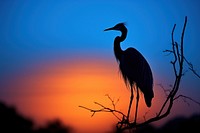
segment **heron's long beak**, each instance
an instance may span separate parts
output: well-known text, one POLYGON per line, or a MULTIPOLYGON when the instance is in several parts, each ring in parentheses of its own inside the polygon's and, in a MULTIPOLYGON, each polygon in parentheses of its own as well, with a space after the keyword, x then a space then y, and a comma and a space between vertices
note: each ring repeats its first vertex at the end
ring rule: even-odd
POLYGON ((113 26, 112 28, 108 28, 103 31, 115 30, 113 26))

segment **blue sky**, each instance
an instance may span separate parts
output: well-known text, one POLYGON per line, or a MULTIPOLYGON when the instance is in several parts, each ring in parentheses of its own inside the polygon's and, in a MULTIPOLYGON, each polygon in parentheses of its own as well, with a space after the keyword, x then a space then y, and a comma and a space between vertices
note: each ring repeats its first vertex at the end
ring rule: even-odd
POLYGON ((198 15, 200 2, 194 0, 192 1, 188 0, 184 1, 179 0, 159 1, 154 0, 152 1, 126 0, 122 2, 117 0, 113 1, 80 1, 60 0, 56 2, 52 0, 48 1, 44 0, 38 0, 30 1, 22 0, 12 1, 2 0, 0 6, 1 6, 0 11, 0 49, 1 59, 0 72, 7 74, 27 65, 36 60, 44 60, 54 58, 75 58, 79 56, 86 56, 96 55, 108 58, 108 57, 113 58, 113 41, 115 36, 120 34, 116 32, 104 33, 103 29, 110 27, 120 22, 127 22, 128 34, 126 41, 122 44, 122 48, 124 49, 131 46, 137 48, 149 61, 156 70, 160 64, 165 65, 168 63, 168 58, 163 57, 163 50, 170 48, 170 44, 171 30, 175 22, 177 26, 175 33, 175 39, 180 40, 180 36, 185 16, 188 16, 188 24, 186 29, 185 42, 185 49, 186 57, 198 68, 200 65, 197 61, 199 56, 198 47, 199 42, 200 44, 199 35, 200 30, 199 25, 200 20, 198 15))
MULTIPOLYGON (((171 47, 171 31, 175 22, 177 25, 175 32, 175 39, 179 43, 185 16, 189 16, 185 34, 185 55, 193 64, 197 72, 200 73, 199 51, 200 47, 200 18, 199 14, 200 10, 200 2, 197 0, 147 0, 112 0, 84 0, 60 0, 56 1, 52 0, 0 0, 0 7, 0 80, 0 93, 5 94, 10 91, 2 89, 6 83, 12 83, 8 78, 21 73, 26 69, 30 67, 34 67, 39 62, 44 62, 50 60, 66 60, 71 59, 75 60, 80 57, 92 57, 97 59, 102 58, 108 60, 114 60, 113 49, 113 41, 115 37, 121 33, 117 32, 102 32, 106 28, 111 27, 120 22, 126 22, 128 33, 127 39, 122 44, 122 48, 134 47, 140 51, 150 63, 153 72, 158 83, 169 85, 173 79, 172 68, 170 62, 171 56, 166 56, 162 51, 171 47)), ((183 91, 195 99, 200 101, 199 94, 199 79, 194 76, 191 72, 187 72, 183 80, 183 91)))

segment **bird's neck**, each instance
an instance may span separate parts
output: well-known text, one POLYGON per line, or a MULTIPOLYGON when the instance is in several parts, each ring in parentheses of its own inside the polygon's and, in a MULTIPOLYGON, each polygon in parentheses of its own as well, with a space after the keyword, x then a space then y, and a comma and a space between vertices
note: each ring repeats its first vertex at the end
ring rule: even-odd
POLYGON ((120 38, 120 42, 124 41, 126 39, 127 33, 127 29, 125 28, 124 27, 121 31, 122 34, 121 35, 119 38, 120 38))
POLYGON ((120 43, 125 40, 125 39, 127 35, 127 29, 125 29, 120 32, 122 32, 121 36, 117 36, 114 41, 114 53, 117 60, 118 62, 121 58, 121 54, 122 56, 123 50, 121 48, 120 43))

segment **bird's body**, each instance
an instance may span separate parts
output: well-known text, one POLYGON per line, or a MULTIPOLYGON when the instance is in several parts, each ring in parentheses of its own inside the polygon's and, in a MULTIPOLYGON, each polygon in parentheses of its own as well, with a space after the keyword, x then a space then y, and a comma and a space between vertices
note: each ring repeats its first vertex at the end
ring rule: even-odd
POLYGON ((127 86, 128 84, 130 88, 132 86, 135 84, 138 86, 143 93, 144 95, 146 105, 149 107, 151 106, 151 99, 153 98, 152 83, 153 79, 151 70, 147 62, 140 52, 138 51, 134 48, 128 48, 122 53, 121 58, 119 62, 119 67, 123 77, 126 84, 127 86))
POLYGON ((153 96, 154 98, 153 87, 153 78, 151 69, 148 63, 141 53, 134 48, 127 48, 126 50, 122 50, 120 44, 121 42, 125 40, 127 34, 127 30, 124 24, 122 23, 120 23, 111 28, 106 29, 105 31, 112 30, 117 30, 122 32, 122 34, 121 36, 117 36, 114 41, 114 52, 116 59, 117 60, 119 64, 119 68, 125 82, 127 86, 129 86, 131 90, 131 95, 128 113, 127 117, 129 118, 129 115, 133 98, 133 87, 135 84, 137 91, 137 95, 136 112, 135 121, 136 121, 138 101, 139 101, 139 97, 138 88, 141 90, 144 95, 146 105, 149 107, 151 107, 151 103, 153 96))

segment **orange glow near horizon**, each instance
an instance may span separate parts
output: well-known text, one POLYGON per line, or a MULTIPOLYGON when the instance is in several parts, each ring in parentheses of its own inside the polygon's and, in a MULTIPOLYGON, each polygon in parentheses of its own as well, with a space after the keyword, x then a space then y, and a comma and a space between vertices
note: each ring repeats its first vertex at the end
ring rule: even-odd
MULTIPOLYGON (((117 110, 127 113, 127 109, 129 102, 129 91, 126 87, 118 72, 118 67, 115 62, 103 61, 99 61, 98 63, 94 60, 84 60, 77 62, 73 61, 69 61, 64 63, 54 62, 43 64, 38 68, 29 72, 28 73, 17 78, 12 86, 16 89, 15 95, 12 99, 22 113, 33 118, 37 123, 42 123, 46 121, 54 118, 58 118, 62 120, 67 125, 72 126, 78 133, 83 132, 101 132, 110 131, 111 129, 118 120, 110 113, 97 113, 91 118, 92 113, 89 111, 79 107, 81 105, 93 109, 100 109, 99 106, 94 104, 94 102, 98 102, 108 107, 112 108, 112 104, 110 100, 105 95, 107 94, 116 101, 119 97, 119 101, 116 106, 117 110)), ((139 106, 139 114, 138 118, 142 122, 144 113, 149 110, 144 103, 142 95, 139 106)), ((133 101, 133 110, 135 105, 133 101)))

